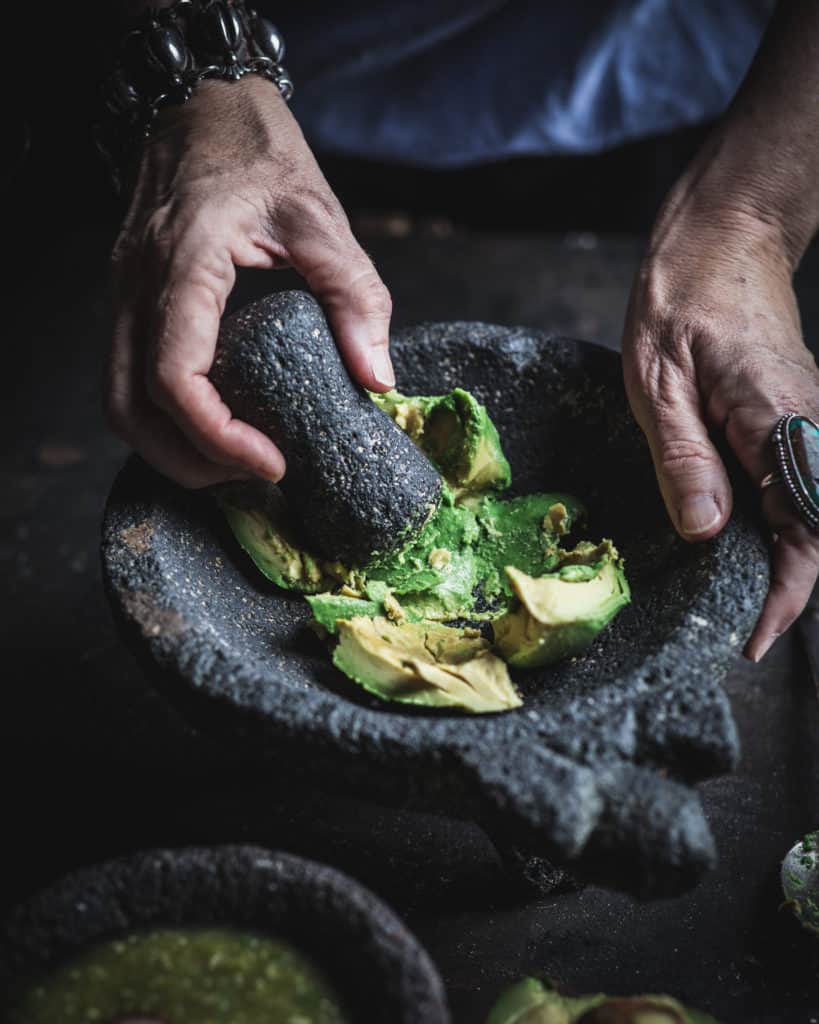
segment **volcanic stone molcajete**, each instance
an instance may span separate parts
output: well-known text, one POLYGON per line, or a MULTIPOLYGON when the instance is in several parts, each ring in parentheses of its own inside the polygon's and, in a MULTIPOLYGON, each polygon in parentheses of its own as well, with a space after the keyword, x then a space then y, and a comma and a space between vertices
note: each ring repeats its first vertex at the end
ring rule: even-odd
POLYGON ((103 553, 105 579, 115 613, 157 683, 193 721, 246 751, 253 749, 279 774, 286 772, 383 802, 405 803, 477 820, 502 849, 532 850, 593 880, 629 888, 645 895, 681 891, 715 863, 713 842, 692 783, 731 769, 737 756, 737 735, 720 681, 750 631, 768 586, 768 557, 762 535, 738 502, 733 520, 714 541, 690 546, 674 535, 659 497, 649 454, 624 400, 619 357, 594 345, 477 323, 429 324, 397 333, 392 347, 400 388, 407 393, 442 393, 458 385, 473 391, 495 420, 512 466, 514 491, 564 490, 582 497, 591 511, 586 537, 613 536, 624 555, 635 600, 584 656, 554 667, 513 673, 525 701, 522 708, 492 717, 413 711, 370 698, 334 670, 326 651, 307 627, 310 612, 301 598, 279 591, 260 577, 231 539, 208 495, 186 493, 132 459, 113 488, 105 518, 103 553))
POLYGON ((223 321, 211 377, 233 412, 271 437, 286 454, 287 470, 281 488, 310 549, 329 559, 356 565, 366 564, 373 555, 388 553, 426 522, 441 497, 441 480, 436 470, 404 432, 349 377, 317 300, 302 291, 275 293, 253 302, 223 321))
POLYGON ((259 847, 226 846, 222 847, 151 851, 101 864, 68 876, 13 911, 0 927, 0 1000, 21 984, 100 941, 147 928, 181 926, 219 926, 256 931, 294 944, 326 975, 353 1023, 447 1024, 449 1018, 442 983, 427 954, 392 911, 374 895, 348 877, 324 865, 259 847))

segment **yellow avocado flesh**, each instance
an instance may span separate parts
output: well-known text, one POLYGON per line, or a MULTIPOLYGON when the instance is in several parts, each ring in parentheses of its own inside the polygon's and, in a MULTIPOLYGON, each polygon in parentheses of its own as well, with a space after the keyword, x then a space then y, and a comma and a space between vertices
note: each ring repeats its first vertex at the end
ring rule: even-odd
POLYGON ((406 396, 394 391, 383 395, 372 395, 373 399, 412 439, 436 465, 456 495, 460 497, 492 490, 502 490, 509 486, 511 476, 509 465, 504 455, 497 431, 486 410, 469 392, 458 387, 445 396, 406 396))
POLYGON ((350 571, 340 563, 327 561, 314 557, 290 538, 286 524, 273 518, 265 511, 244 507, 231 501, 228 491, 220 497, 220 504, 238 542, 266 577, 285 589, 295 588, 305 593, 318 593, 337 586, 349 577, 350 571))
POLYGON ((624 605, 630 602, 630 591, 615 549, 608 541, 597 550, 603 553, 596 567, 596 574, 590 578, 572 578, 555 574, 534 578, 511 565, 505 571, 520 604, 493 623, 496 648, 511 665, 530 667, 549 664, 578 653, 588 646, 624 605))
POLYGON ((339 641, 334 652, 334 663, 363 687, 385 699, 435 707, 456 706, 474 712, 500 711, 520 706, 521 701, 511 682, 505 663, 490 650, 490 645, 477 631, 459 629, 432 623, 395 623, 383 617, 371 618, 363 616, 337 622, 339 641))
POLYGON ((534 578, 514 567, 508 567, 506 572, 516 594, 526 607, 530 615, 540 623, 551 625, 571 623, 588 616, 618 593, 619 587, 615 566, 608 561, 603 568, 593 579, 586 581, 569 581, 549 576, 534 578))
POLYGON ((494 487, 502 477, 498 471, 497 447, 492 439, 482 436, 474 451, 461 487, 462 491, 466 493, 485 490, 494 487))

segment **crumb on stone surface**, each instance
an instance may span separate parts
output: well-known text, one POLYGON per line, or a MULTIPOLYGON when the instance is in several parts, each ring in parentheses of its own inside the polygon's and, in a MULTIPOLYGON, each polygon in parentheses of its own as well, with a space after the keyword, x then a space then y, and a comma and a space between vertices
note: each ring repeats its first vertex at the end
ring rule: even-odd
POLYGON ((159 608, 154 603, 150 595, 144 591, 127 591, 122 594, 122 601, 127 614, 137 622, 144 636, 148 637, 165 636, 177 636, 185 631, 186 627, 185 621, 181 614, 175 610, 159 608))
POLYGON ((433 548, 430 552, 428 558, 429 565, 436 570, 441 570, 451 562, 451 552, 445 548, 433 548))
POLYGON ((135 554, 144 554, 148 552, 150 548, 150 544, 154 530, 153 525, 148 519, 143 522, 132 526, 122 528, 120 535, 123 541, 130 550, 135 554))
POLYGON ((544 522, 544 528, 560 536, 567 534, 569 529, 567 524, 568 514, 566 506, 561 502, 557 502, 550 507, 548 514, 544 522))

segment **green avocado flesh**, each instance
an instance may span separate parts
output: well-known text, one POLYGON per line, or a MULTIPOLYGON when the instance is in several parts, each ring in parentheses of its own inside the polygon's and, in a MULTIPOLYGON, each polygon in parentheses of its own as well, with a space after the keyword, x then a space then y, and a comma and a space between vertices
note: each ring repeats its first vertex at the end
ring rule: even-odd
POLYGON ((805 929, 815 935, 819 935, 819 830, 806 834, 785 859, 782 868, 782 883, 785 900, 784 906, 791 910, 805 929))
POLYGON ((502 995, 489 1014, 486 1024, 718 1024, 712 1017, 685 1007, 672 997, 664 995, 643 995, 631 997, 613 997, 597 994, 573 998, 564 996, 534 978, 525 978, 510 988, 502 995))
POLYGON ((223 489, 219 499, 235 536, 261 571, 277 585, 305 593, 318 629, 335 643, 334 663, 352 679, 384 699, 434 706, 457 706, 473 712, 500 711, 520 704, 505 664, 527 667, 549 664, 582 652, 631 598, 620 558, 611 540, 597 545, 584 541, 569 549, 560 546, 585 511, 578 500, 565 493, 538 493, 506 499, 500 494, 511 485, 511 472, 496 429, 483 406, 461 388, 447 395, 407 397, 396 392, 371 397, 428 456, 444 479, 440 506, 422 530, 395 554, 366 566, 346 566, 314 558, 298 544, 280 496, 262 505, 240 487, 223 489), (495 646, 468 634, 483 623, 491 624, 495 646), (374 634, 373 620, 384 624, 374 634))
POLYGON ((126 1017, 152 1017, 166 1024, 268 1024, 272 1021, 302 1022, 308 1024, 344 1024, 348 1020, 324 979, 301 953, 279 941, 252 934, 218 929, 169 929, 134 934, 96 946, 50 974, 25 992, 13 1009, 7 1024, 108 1024, 126 1017))

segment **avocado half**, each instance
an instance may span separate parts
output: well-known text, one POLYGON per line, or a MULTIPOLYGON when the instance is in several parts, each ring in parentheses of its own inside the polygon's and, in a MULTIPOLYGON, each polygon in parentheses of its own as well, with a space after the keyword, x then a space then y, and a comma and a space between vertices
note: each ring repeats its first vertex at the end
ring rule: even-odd
POLYGON ((359 566, 388 555, 419 531, 439 505, 442 483, 439 474, 421 450, 349 377, 319 303, 305 292, 291 291, 271 294, 241 309, 222 323, 210 378, 233 413, 269 436, 284 452, 288 467, 280 486, 307 547, 323 559, 359 566))
POLYGON ((687 1008, 669 995, 642 995, 630 997, 612 997, 601 994, 573 997, 565 996, 534 978, 524 978, 503 993, 489 1014, 486 1024, 718 1024, 710 1015, 687 1008))
POLYGON ((573 656, 584 650, 630 600, 630 590, 618 554, 610 540, 596 546, 587 542, 579 544, 573 551, 562 553, 562 564, 557 571, 535 578, 512 566, 507 566, 506 573, 517 599, 517 605, 493 623, 495 643, 502 656, 512 665, 522 667, 545 665, 573 656))

